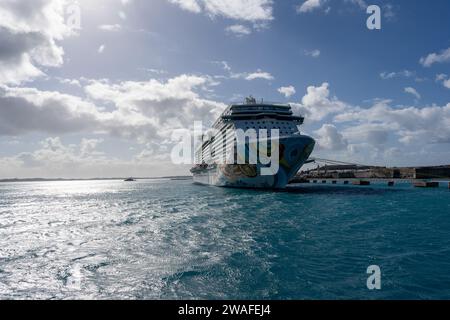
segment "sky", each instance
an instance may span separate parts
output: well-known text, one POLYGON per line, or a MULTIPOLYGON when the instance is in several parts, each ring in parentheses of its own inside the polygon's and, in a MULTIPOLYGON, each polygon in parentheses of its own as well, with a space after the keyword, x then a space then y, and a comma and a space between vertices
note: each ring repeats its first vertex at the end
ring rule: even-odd
POLYGON ((229 103, 242 101, 248 95, 292 105, 295 113, 306 117, 302 132, 316 138, 317 144, 313 156, 355 163, 387 166, 450 165, 450 2, 446 0, 276 0, 25 0, 0 0, 0 178, 44 177, 48 178, 143 177, 188 174, 189 166, 177 166, 170 161, 170 154, 175 142, 170 139, 175 129, 192 127, 195 121, 203 121, 205 126, 211 125, 229 103), (370 4, 381 8, 381 29, 370 30, 365 23, 370 15, 366 10, 370 4))

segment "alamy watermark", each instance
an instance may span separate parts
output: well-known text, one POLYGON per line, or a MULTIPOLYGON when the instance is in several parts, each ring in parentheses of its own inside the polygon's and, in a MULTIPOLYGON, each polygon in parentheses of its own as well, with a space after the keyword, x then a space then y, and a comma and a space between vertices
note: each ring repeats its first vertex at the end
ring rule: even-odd
POLYGON ((72 30, 81 30, 81 8, 80 4, 76 1, 74 1, 65 6, 64 11, 65 24, 72 30))
POLYGON ((370 290, 381 290, 381 268, 377 265, 372 265, 367 268, 367 274, 369 274, 369 276, 367 280, 367 288, 370 290))
POLYGON ((199 121, 194 123, 194 130, 182 129, 175 130, 172 134, 172 142, 176 143, 171 152, 171 159, 174 164, 181 165, 181 164, 208 165, 216 164, 220 165, 227 164, 240 164, 261 165, 261 175, 274 175, 278 172, 280 163, 280 138, 279 129, 260 129, 257 133, 256 129, 230 129, 221 131, 213 128, 207 131, 203 131, 203 123, 199 121))
POLYGON ((381 8, 377 5, 369 5, 366 11, 368 15, 369 13, 370 15, 367 20, 366 25, 369 30, 381 30, 381 8))

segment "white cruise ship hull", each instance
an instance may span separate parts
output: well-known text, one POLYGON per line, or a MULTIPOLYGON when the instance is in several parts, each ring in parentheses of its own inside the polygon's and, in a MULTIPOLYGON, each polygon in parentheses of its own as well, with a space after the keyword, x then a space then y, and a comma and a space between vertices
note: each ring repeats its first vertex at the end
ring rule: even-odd
POLYGON ((315 142, 311 137, 299 135, 298 136, 286 137, 280 139, 280 154, 279 169, 277 173, 273 175, 261 175, 262 164, 254 165, 245 164, 241 165, 235 164, 225 164, 211 165, 196 171, 193 177, 195 183, 222 187, 251 188, 283 189, 296 174, 305 163, 314 149, 315 142))

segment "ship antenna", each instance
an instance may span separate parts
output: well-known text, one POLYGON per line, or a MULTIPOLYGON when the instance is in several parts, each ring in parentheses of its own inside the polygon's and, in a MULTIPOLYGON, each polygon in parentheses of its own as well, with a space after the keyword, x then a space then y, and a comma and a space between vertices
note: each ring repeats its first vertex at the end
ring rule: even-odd
POLYGON ((256 104, 256 100, 251 94, 249 97, 245 98, 246 105, 247 104, 256 104))

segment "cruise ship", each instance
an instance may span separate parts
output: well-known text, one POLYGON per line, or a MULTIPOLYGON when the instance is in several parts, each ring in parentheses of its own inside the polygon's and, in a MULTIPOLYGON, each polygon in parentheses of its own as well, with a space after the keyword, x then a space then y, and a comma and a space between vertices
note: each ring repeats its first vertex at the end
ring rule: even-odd
POLYGON ((243 103, 230 105, 219 118, 212 127, 212 134, 204 134, 201 145, 195 153, 195 162, 198 164, 191 169, 195 183, 224 187, 278 189, 284 189, 308 159, 314 149, 315 141, 311 137, 301 134, 299 127, 303 124, 304 118, 293 114, 290 104, 282 104, 258 102, 251 96, 243 103), (255 134, 239 139, 236 132, 243 132, 255 134), (256 151, 257 157, 251 161, 251 151, 256 151), (276 166, 268 162, 269 158, 276 161, 276 166), (237 152, 244 149, 245 153, 237 152), (270 172, 270 168, 276 169, 270 172), (277 158, 273 159, 275 154, 277 158))

